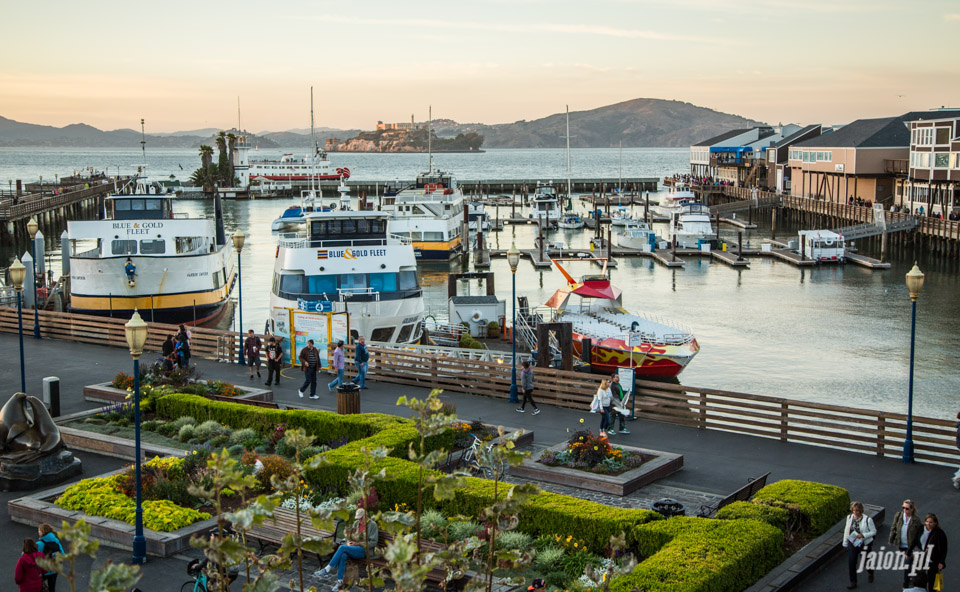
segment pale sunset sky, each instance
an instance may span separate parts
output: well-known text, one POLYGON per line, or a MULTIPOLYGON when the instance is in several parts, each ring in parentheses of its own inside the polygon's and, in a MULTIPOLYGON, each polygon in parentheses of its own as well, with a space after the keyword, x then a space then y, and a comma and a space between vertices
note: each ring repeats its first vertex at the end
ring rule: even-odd
POLYGON ((434 118, 450 118, 460 122, 502 123, 535 119, 559 112, 586 110, 636 98, 674 99, 767 122, 841 124, 862 117, 882 117, 943 106, 960 107, 960 3, 956 0, 471 0, 467 1, 373 0, 132 2, 55 0, 4 3, 0 53, 0 116, 24 122, 58 126, 83 122, 102 129, 138 128, 141 116, 147 120, 147 133, 236 126, 239 96, 243 127, 254 132, 309 127, 309 87, 314 85, 317 126, 372 129, 377 121, 425 120, 431 104, 434 118))

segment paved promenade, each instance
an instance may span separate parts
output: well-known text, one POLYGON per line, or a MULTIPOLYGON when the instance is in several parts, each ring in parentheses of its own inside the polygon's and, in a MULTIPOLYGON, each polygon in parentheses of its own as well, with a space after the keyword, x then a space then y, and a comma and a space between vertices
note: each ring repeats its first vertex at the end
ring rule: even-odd
MULTIPOLYGON (((750 478, 771 471, 769 482, 784 479, 803 479, 839 485, 848 489, 852 498, 887 507, 887 523, 881 528, 877 543, 886 541, 890 521, 903 498, 914 499, 921 514, 935 512, 950 539, 956 537, 947 560, 948 581, 959 577, 960 553, 960 493, 949 484, 954 469, 930 465, 906 465, 896 460, 719 432, 640 420, 630 423, 631 434, 613 436, 615 442, 684 454, 684 469, 657 484, 724 496, 743 485, 750 478)), ((28 393, 39 395, 43 376, 60 376, 62 414, 98 407, 82 400, 82 386, 111 380, 118 371, 132 372, 132 361, 127 350, 52 340, 36 341, 27 335, 25 342, 28 393)), ((515 404, 483 397, 451 393, 442 398, 455 402, 459 417, 535 430, 537 444, 552 445, 566 440, 568 431, 584 425, 597 430, 600 418, 587 412, 547 407, 538 415, 515 413, 515 404)), ((33 529, 10 522, 5 503, 20 494, 0 493, 0 528, 4 534, 0 547, 0 573, 11 574, 19 553, 21 538, 36 535, 33 529)), ((186 577, 184 559, 150 559, 144 570, 145 577, 140 587, 145 590, 177 590, 186 577)), ((369 382, 370 389, 362 393, 362 411, 407 415, 394 404, 399 395, 425 396, 424 389, 369 382)), ((283 373, 288 377, 274 395, 278 402, 292 402, 326 410, 335 410, 335 397, 325 389, 329 377, 319 376, 317 401, 296 398, 301 372, 287 368, 283 373)), ((5 334, 0 335, 0 386, 3 399, 20 389, 18 337, 5 334)), ((837 560, 798 588, 805 592, 843 590, 846 583, 845 561, 837 560)), ((247 367, 195 360, 206 378, 245 384, 249 382, 247 367)), ((92 476, 124 464, 116 460, 81 453, 85 476, 92 476)), ((878 572, 876 584, 868 584, 861 578, 861 589, 898 590, 899 574, 878 572)), ((129 553, 105 548, 98 560, 125 561, 129 553)), ((0 577, 0 592, 15 590, 11 575, 0 577)), ((144 361, 153 362, 154 354, 144 353, 144 361)), ((89 562, 80 565, 88 570, 89 562)))

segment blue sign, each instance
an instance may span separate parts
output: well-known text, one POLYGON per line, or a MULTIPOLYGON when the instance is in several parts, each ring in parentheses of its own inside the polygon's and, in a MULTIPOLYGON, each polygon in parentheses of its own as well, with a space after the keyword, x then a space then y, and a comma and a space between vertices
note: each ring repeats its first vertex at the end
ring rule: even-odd
POLYGON ((298 299, 297 302, 298 309, 309 312, 332 312, 332 302, 324 300, 320 301, 310 301, 302 299, 298 299))

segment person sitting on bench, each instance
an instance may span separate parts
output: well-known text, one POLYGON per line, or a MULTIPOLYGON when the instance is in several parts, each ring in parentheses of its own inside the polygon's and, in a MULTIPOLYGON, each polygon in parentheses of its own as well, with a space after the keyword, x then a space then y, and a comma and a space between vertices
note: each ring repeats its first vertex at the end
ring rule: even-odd
POLYGON ((348 559, 362 559, 377 546, 379 536, 378 527, 375 520, 367 520, 364 508, 357 508, 355 515, 355 521, 352 526, 346 530, 347 542, 338 547, 329 564, 324 568, 314 573, 318 576, 329 575, 333 570, 337 570, 337 580, 332 588, 332 592, 337 592, 342 589, 344 576, 348 559))

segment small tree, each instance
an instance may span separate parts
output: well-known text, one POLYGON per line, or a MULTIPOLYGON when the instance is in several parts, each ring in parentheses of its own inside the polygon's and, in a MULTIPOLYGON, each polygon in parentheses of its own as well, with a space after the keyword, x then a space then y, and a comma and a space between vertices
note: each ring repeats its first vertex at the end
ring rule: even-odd
MULTIPOLYGON (((99 546, 99 542, 90 538, 90 528, 82 518, 72 525, 63 520, 59 534, 64 553, 37 559, 37 564, 45 570, 55 572, 63 576, 69 584, 71 592, 76 592, 77 577, 76 560, 83 554, 95 559, 99 546)), ((134 586, 141 577, 139 566, 115 563, 108 560, 103 567, 91 573, 89 589, 108 592, 125 592, 134 586)))

